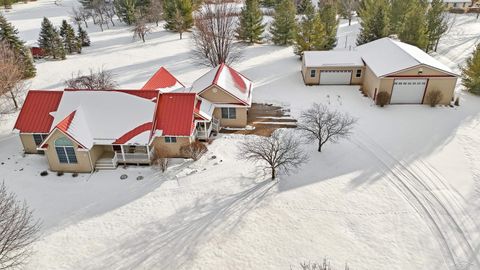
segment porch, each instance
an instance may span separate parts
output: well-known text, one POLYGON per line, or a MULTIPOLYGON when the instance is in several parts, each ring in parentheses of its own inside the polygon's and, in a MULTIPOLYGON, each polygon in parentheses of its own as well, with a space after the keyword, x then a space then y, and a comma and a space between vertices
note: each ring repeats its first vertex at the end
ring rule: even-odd
POLYGON ((151 150, 149 146, 137 145, 113 145, 111 146, 104 146, 105 149, 97 160, 95 164, 95 169, 114 169, 120 164, 150 164, 151 159, 153 152, 153 147, 151 150))
POLYGON ((198 122, 197 123, 195 130, 195 137, 200 140, 207 140, 209 139, 212 132, 213 131, 217 133, 219 133, 218 132, 220 128, 220 120, 216 118, 211 118, 213 119, 209 122, 204 121, 198 122))

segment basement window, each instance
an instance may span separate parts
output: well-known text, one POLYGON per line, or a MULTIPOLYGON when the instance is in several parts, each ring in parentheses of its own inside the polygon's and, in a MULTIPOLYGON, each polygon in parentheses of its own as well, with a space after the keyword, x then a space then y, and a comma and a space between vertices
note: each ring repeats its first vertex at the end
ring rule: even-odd
POLYGON ((175 143, 177 142, 176 137, 165 137, 165 142, 168 143, 175 143))
POLYGON ((312 78, 316 76, 316 70, 310 70, 310 77, 312 77, 312 78))
POLYGON ((33 134, 33 138, 35 142, 36 146, 40 146, 43 141, 45 140, 48 135, 49 134, 33 134))
POLYGON ((363 70, 359 69, 357 70, 356 71, 356 78, 360 78, 362 75, 362 71, 363 70))

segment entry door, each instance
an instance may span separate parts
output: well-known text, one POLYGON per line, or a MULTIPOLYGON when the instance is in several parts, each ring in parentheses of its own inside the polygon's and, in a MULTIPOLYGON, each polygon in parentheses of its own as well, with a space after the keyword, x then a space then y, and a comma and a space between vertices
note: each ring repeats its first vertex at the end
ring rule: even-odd
POLYGON ((391 104, 421 104, 423 100, 427 82, 427 79, 398 79, 394 81, 394 84, 391 97, 391 104))
POLYGON ((327 85, 349 85, 351 80, 352 72, 353 71, 345 70, 334 70, 330 71, 321 71, 320 74, 320 84, 327 85))

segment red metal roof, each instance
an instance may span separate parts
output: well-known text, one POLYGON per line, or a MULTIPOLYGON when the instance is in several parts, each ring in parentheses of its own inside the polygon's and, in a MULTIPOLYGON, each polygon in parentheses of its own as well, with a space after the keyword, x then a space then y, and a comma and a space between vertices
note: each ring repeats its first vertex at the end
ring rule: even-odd
POLYGON ((196 93, 165 93, 161 94, 158 102, 155 120, 155 130, 162 130, 164 136, 191 136, 194 126, 194 116, 196 93))
POLYGON ((55 127, 64 132, 67 132, 69 127, 75 116, 76 111, 74 111, 71 113, 61 121, 57 124, 58 125, 55 127))
POLYGON ((234 80, 235 85, 243 92, 245 92, 247 91, 247 87, 244 81, 241 77, 239 73, 230 67, 227 66, 229 71, 232 76, 234 80))
POLYGON ((59 103, 63 94, 63 91, 49 91, 45 90, 41 91, 37 90, 30 90, 27 95, 25 101, 15 124, 15 129, 17 129, 23 133, 49 133, 52 123, 54 118, 50 114, 58 109, 59 103))
POLYGON ((181 82, 176 79, 168 70, 163 67, 161 67, 147 82, 142 88, 142 90, 153 90, 172 87, 176 85, 178 83, 183 86, 184 86, 181 82))
POLYGON ((152 129, 153 124, 152 122, 148 122, 139 126, 123 135, 114 142, 113 144, 124 144, 126 143, 136 136, 144 132, 153 130, 152 129))

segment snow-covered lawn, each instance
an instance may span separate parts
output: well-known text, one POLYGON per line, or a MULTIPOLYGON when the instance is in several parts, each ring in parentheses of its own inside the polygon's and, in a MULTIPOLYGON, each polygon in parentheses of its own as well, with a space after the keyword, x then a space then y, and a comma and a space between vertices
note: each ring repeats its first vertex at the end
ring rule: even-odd
MULTIPOLYGON (((480 236, 477 218, 480 214, 480 110, 480 98, 462 93, 460 108, 401 105, 377 108, 353 86, 305 86, 300 75, 300 62, 290 48, 267 45, 256 45, 243 49, 243 58, 235 67, 255 82, 254 101, 281 104, 290 108, 294 117, 313 102, 321 102, 339 110, 348 112, 359 119, 351 140, 327 146, 322 154, 315 152, 316 146, 306 145, 311 160, 295 174, 281 177, 280 182, 271 182, 252 165, 236 158, 236 145, 242 135, 222 135, 209 146, 209 152, 197 163, 177 161, 165 175, 152 168, 124 168, 75 177, 69 175, 40 177, 39 173, 48 167, 42 156, 23 156, 18 136, 6 134, 13 124, 11 120, 1 118, 0 157, 0 179, 21 198, 26 200, 43 221, 42 237, 35 245, 36 252, 27 269, 282 269, 297 268, 302 261, 319 261, 328 256, 339 269, 347 262, 354 269, 479 269, 480 236), (120 181, 122 173, 130 177, 120 181), (139 174, 145 179, 136 181, 139 174)), ((102 32, 89 27, 92 46, 62 62, 46 61, 37 64, 38 75, 32 82, 32 89, 62 89, 62 82, 78 71, 102 67, 113 72, 122 88, 139 88, 160 66, 164 66, 187 85, 208 70, 192 61, 190 34, 180 41, 177 36, 158 27, 145 44, 132 40, 132 35, 124 25, 102 32)), ((453 28, 441 43, 436 57, 453 68, 462 63, 480 37, 480 22, 472 15, 458 15, 453 28)), ((72 0, 64 0, 61 7, 43 0, 19 6, 6 15, 19 29, 22 39, 36 41, 42 16, 49 16, 57 26, 73 4, 72 0)), ((358 27, 357 20, 351 26, 341 21, 338 49, 353 46, 358 27)))

